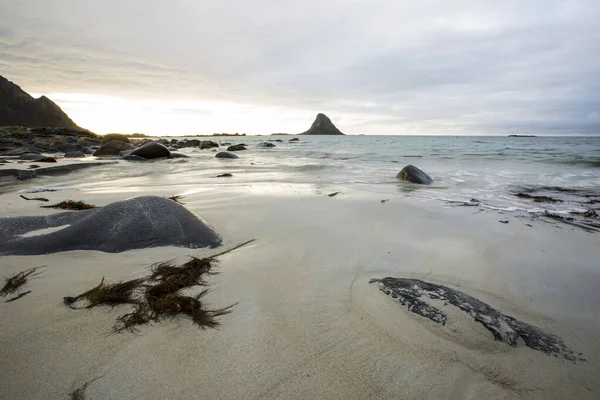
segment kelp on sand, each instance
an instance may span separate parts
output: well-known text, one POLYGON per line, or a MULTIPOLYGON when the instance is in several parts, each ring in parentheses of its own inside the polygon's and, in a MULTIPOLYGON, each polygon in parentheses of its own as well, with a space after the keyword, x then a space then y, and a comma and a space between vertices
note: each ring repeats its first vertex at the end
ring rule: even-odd
POLYGON ((178 266, 172 261, 167 261, 154 264, 149 267, 150 275, 140 278, 112 283, 105 283, 103 278, 99 285, 75 297, 64 297, 64 303, 72 309, 87 309, 99 306, 108 306, 113 307, 124 304, 133 305, 133 310, 118 317, 112 328, 113 332, 118 333, 126 331, 137 332, 140 325, 161 321, 166 318, 174 318, 178 316, 186 317, 199 327, 204 328, 215 328, 220 324, 215 318, 230 313, 233 305, 218 309, 207 309, 202 299, 208 293, 208 289, 202 290, 199 294, 193 295, 182 294, 183 290, 199 286, 204 287, 209 286, 204 277, 215 274, 214 267, 217 257, 254 241, 250 240, 223 252, 204 258, 191 257, 187 262, 178 266), (77 307, 76 304, 81 301, 87 301, 85 306, 77 307))

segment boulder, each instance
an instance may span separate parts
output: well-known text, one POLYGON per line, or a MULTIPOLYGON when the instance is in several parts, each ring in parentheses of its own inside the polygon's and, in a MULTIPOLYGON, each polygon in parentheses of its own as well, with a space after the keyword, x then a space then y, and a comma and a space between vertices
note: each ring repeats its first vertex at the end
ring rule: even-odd
POLYGON ((133 144, 126 142, 114 140, 99 146, 101 147, 92 154, 95 156, 117 156, 121 151, 132 150, 136 147, 133 144))
POLYGON ((208 140, 206 141, 202 141, 199 146, 200 148, 201 149, 205 149, 210 148, 219 147, 219 144, 213 141, 208 140))
POLYGON ((226 151, 220 151, 222 152, 217 152, 215 156, 217 158, 224 158, 235 159, 239 158, 236 154, 226 151))
POLYGON ((242 144, 236 144, 238 145, 233 145, 228 147, 227 150, 228 151, 240 151, 247 150, 247 148, 242 144))
POLYGON ((159 143, 155 142, 148 142, 143 145, 139 147, 134 149, 131 153, 131 155, 135 155, 147 159, 164 158, 169 157, 170 153, 169 149, 163 145, 159 143))
POLYGON ((66 152, 64 155, 65 158, 85 158, 85 154, 83 152, 79 151, 73 151, 69 152, 66 152))
POLYGON ((61 152, 65 153, 77 151, 78 150, 78 146, 77 144, 73 142, 74 143, 62 142, 64 143, 59 143, 49 148, 49 151, 54 152, 61 152))
POLYGON ((262 142, 258 144, 257 147, 264 148, 272 148, 276 145, 270 142, 262 142))
POLYGON ((287 141, 289 142, 298 142, 299 140, 299 138, 293 138, 289 140, 287 141))
POLYGON ((0 255, 35 255, 77 250, 94 250, 115 253, 133 249, 166 246, 174 246, 192 248, 216 247, 222 245, 222 238, 211 226, 178 203, 163 197, 144 196, 113 203, 100 208, 74 212, 64 212, 44 216, 0 218, 0 255), (64 228, 50 233, 29 237, 21 237, 27 232, 61 226, 68 225, 64 228))
POLYGON ((198 147, 201 143, 201 141, 197 139, 189 139, 191 140, 187 140, 181 141, 178 143, 180 148, 191 147, 198 147))
POLYGON ((39 160, 44 158, 46 157, 41 154, 35 153, 23 153, 25 154, 21 154, 18 158, 20 160, 34 161, 39 160))
POLYGON ((101 145, 102 144, 103 145, 108 143, 112 141, 116 141, 128 143, 132 143, 131 142, 127 136, 127 135, 115 133, 110 133, 112 134, 107 134, 102 137, 101 145))
POLYGON ((396 176, 397 179, 399 179, 411 182, 411 183, 429 185, 433 183, 432 178, 424 172, 418 168, 412 165, 408 165, 401 170, 396 176))

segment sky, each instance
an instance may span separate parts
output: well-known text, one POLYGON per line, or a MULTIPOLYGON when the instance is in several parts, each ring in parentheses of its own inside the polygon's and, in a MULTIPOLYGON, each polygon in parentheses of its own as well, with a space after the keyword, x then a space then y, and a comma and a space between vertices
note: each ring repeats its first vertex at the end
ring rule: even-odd
POLYGON ((600 134, 600 0, 469 1, 465 0, 308 0, 296 1, 274 0, 0 0, 0 73, 36 97, 43 94, 55 101, 78 125, 99 133, 116 132, 170 135, 223 132, 257 134, 279 132, 298 133, 308 129, 319 111, 326 114, 346 134, 600 134))

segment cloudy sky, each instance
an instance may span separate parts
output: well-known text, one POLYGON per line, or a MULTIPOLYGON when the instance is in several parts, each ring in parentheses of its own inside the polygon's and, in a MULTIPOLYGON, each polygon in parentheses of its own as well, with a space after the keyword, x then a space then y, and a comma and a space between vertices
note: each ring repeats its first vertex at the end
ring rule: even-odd
POLYGON ((511 133, 568 134, 600 133, 600 0, 528 0, 524 1, 412 0, 199 0, 0 0, 0 74, 36 96, 45 94, 56 102, 80 125, 97 132, 143 132, 153 134, 181 134, 223 132, 258 133, 285 132, 296 133, 308 129, 318 111, 326 113, 343 132, 353 134, 499 134, 511 133))

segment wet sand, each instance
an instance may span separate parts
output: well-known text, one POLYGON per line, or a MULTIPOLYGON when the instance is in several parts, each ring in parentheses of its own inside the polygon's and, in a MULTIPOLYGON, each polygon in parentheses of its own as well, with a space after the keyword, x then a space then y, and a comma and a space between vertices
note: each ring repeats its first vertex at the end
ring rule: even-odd
MULTIPOLYGON (((9 256, 0 258, 2 277, 36 266, 47 265, 41 277, 26 284, 31 293, 13 303, 0 303, 1 398, 19 399, 66 398, 73 387, 101 376, 87 388, 88 399, 289 398, 353 399, 492 398, 598 398, 600 303, 597 235, 538 222, 529 227, 523 222, 499 223, 497 213, 474 213, 469 207, 443 208, 405 199, 391 199, 383 204, 375 194, 341 194, 335 197, 296 195, 260 195, 210 190, 182 197, 184 205, 216 228, 225 240, 224 249, 255 237, 258 241, 220 257, 219 275, 210 277, 211 292, 206 298, 212 307, 222 307, 237 303, 231 314, 221 317, 220 329, 201 330, 183 318, 143 327, 140 334, 109 335, 114 319, 129 308, 72 310, 63 305, 62 298, 80 293, 98 284, 102 277, 113 281, 145 276, 149 265, 157 261, 207 255, 215 251, 168 247, 136 250, 113 254, 91 251, 76 251, 40 256, 9 256), (589 361, 577 364, 522 346, 513 347, 494 340, 492 334, 466 314, 448 308, 449 322, 444 327, 411 312, 367 282, 387 276, 418 278, 456 288, 508 314, 564 339, 569 346, 589 361)), ((35 194, 54 200, 74 199, 101 206, 130 196, 112 192, 67 190, 35 194)), ((38 202, 21 200, 16 193, 2 194, 1 216, 40 215, 57 211, 37 208, 38 202)), ((154 195, 174 195, 157 188, 154 195)))

